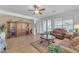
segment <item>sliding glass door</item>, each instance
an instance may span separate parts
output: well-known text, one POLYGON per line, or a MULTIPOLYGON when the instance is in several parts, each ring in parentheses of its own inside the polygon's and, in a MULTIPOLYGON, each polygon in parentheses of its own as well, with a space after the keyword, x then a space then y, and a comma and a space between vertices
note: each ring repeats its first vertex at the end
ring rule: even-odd
POLYGON ((62 28, 62 18, 57 18, 55 19, 54 20, 54 28, 62 28))
POLYGON ((69 32, 73 32, 73 19, 66 19, 68 20, 63 20, 63 28, 67 30, 69 32))
POLYGON ((51 20, 44 20, 43 23, 43 32, 46 32, 51 31, 52 27, 51 28, 52 24, 51 26, 51 20))
POLYGON ((47 20, 43 21, 43 32, 46 32, 47 30, 47 21, 45 21, 47 20))
POLYGON ((47 20, 47 31, 51 31, 52 27, 52 23, 51 20, 47 20))
POLYGON ((62 18, 64 19, 60 18, 56 18, 55 20, 54 18, 54 28, 63 28, 69 32, 73 32, 74 31, 73 24, 73 18, 62 18))

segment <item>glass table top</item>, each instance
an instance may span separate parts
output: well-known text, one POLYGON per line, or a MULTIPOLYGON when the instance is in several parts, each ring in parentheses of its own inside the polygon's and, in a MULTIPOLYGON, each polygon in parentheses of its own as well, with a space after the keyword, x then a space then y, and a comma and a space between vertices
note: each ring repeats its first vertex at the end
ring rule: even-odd
POLYGON ((55 37, 51 35, 42 35, 41 38, 46 39, 54 39, 55 37))

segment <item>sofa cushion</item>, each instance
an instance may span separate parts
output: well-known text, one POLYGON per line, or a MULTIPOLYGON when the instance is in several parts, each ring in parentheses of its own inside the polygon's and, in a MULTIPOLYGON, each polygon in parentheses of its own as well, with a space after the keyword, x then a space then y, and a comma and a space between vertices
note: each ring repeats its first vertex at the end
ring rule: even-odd
POLYGON ((78 45, 73 49, 79 52, 79 45, 78 45))
POLYGON ((76 47, 78 44, 79 46, 79 36, 74 38, 71 40, 71 46, 76 47))
POLYGON ((66 30, 59 28, 57 28, 55 29, 49 33, 59 39, 64 39, 65 31, 66 30))
POLYGON ((70 41, 73 37, 73 34, 71 34, 67 32, 65 32, 64 38, 70 39, 70 41))
POLYGON ((56 44, 58 44, 62 45, 66 47, 70 47, 71 46, 70 41, 69 39, 65 38, 62 40, 56 39, 54 40, 56 44))

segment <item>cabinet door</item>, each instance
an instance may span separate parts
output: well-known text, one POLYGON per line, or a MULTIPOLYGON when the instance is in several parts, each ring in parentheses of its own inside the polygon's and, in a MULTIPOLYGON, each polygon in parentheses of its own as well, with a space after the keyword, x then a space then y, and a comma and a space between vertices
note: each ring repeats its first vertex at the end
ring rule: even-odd
POLYGON ((22 34, 22 24, 19 22, 15 23, 17 24, 17 36, 21 36, 22 34))
POLYGON ((11 23, 7 22, 7 38, 10 38, 10 24, 11 23))
POLYGON ((22 23, 22 35, 26 35, 26 24, 24 23, 22 23))

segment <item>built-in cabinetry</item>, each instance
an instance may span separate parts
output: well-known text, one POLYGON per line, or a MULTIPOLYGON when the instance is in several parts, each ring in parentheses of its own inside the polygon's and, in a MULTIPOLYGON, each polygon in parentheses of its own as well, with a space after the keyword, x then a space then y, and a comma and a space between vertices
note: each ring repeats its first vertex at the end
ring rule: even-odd
POLYGON ((25 22, 17 21, 7 21, 7 38, 10 38, 14 36, 15 37, 17 37, 25 35, 30 34, 31 29, 32 31, 31 24, 25 22))

